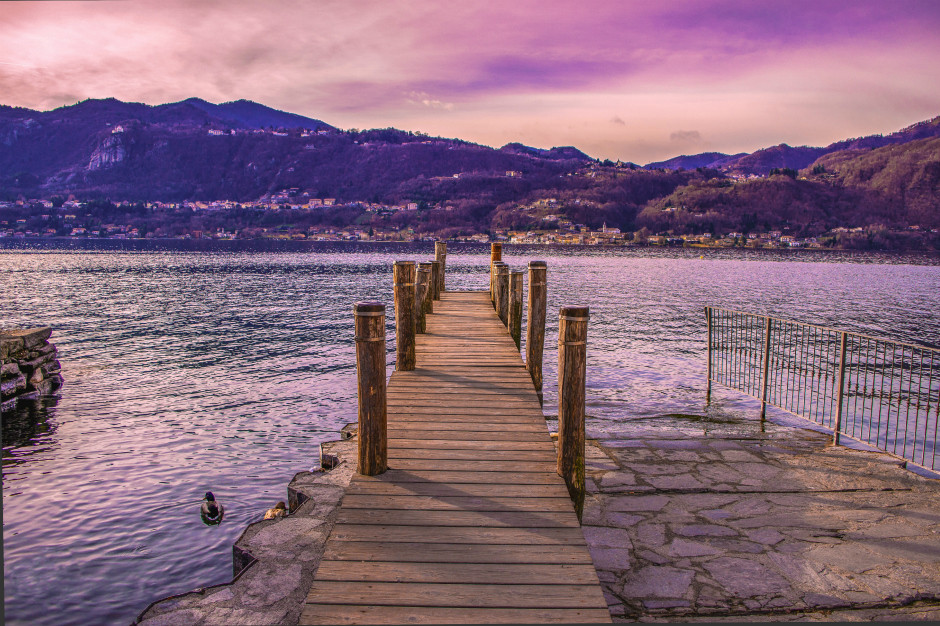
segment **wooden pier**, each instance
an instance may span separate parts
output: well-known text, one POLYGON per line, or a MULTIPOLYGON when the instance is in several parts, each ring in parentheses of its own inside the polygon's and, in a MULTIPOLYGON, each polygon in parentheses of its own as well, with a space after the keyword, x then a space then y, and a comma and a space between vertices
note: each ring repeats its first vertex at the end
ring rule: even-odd
POLYGON ((300 620, 304 624, 611 622, 610 615, 565 480, 557 473, 557 460, 532 379, 511 336, 491 304, 490 292, 444 292, 425 319, 425 333, 416 335, 414 370, 394 372, 387 386, 387 471, 374 476, 355 475, 343 500, 300 620))

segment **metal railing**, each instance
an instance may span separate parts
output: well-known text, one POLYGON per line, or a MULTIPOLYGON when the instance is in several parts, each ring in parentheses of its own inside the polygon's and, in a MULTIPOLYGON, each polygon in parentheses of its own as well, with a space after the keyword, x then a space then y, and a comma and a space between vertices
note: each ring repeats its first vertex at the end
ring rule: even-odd
POLYGON ((940 418, 940 350, 883 339, 802 323, 707 306, 705 312, 708 331, 707 393, 710 400, 712 381, 760 399, 762 420, 768 404, 833 430, 835 444, 844 435, 903 458, 910 462, 932 470, 937 470, 936 448, 940 418))

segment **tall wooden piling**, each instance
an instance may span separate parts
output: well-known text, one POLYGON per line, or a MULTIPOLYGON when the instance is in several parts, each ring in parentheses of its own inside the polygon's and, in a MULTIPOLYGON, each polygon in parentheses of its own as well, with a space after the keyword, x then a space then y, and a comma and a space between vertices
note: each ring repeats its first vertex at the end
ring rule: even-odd
POLYGON ((565 481, 579 520, 582 518, 585 493, 585 398, 586 376, 586 343, 589 308, 585 306, 568 306, 560 308, 559 325, 558 388, 559 393, 557 472, 565 481))
POLYGON ((426 320, 428 296, 430 284, 431 269, 423 267, 426 264, 419 264, 417 270, 415 292, 415 321, 416 333, 426 333, 426 320))
POLYGON ((435 241, 435 260, 440 262, 438 293, 445 291, 446 262, 447 250, 446 242, 442 241, 435 241))
POLYGON ((491 301, 493 301, 495 306, 496 295, 495 292, 495 265, 497 262, 501 262, 502 243, 491 243, 490 281, 490 295, 491 301))
POLYGON ((531 261, 528 266, 529 276, 526 358, 526 367, 532 379, 539 398, 540 404, 543 403, 543 381, 542 374, 547 294, 547 265, 545 261, 531 261))
POLYGON ((397 353, 396 370, 407 371, 414 370, 416 363, 415 340, 415 291, 416 265, 414 261, 396 261, 393 266, 396 331, 396 349, 397 353))
POLYGON ((435 260, 431 262, 432 267, 431 280, 431 286, 430 291, 432 300, 436 301, 440 299, 440 285, 441 263, 435 260))
POLYGON ((521 347, 522 306, 523 286, 523 271, 519 270, 515 270, 510 272, 509 323, 509 328, 510 334, 514 341, 517 349, 521 347))
POLYGON ((428 271, 428 284, 426 296, 424 299, 424 314, 426 315, 433 312, 433 292, 432 294, 433 287, 431 283, 433 276, 433 264, 430 262, 423 262, 418 264, 418 271, 428 271))
POLYGON ((387 468, 387 409, 386 374, 385 305, 380 302, 360 302, 354 305, 355 325, 356 360, 358 397, 358 457, 357 470, 360 474, 371 476, 383 473, 387 468))
POLYGON ((499 261, 496 265, 496 272, 497 312, 500 319, 505 326, 508 326, 509 306, 509 266, 499 261))

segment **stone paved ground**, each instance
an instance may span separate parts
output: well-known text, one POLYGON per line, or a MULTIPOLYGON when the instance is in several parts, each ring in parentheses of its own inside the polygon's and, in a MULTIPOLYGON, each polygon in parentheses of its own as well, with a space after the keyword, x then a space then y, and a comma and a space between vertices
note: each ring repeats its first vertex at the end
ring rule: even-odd
POLYGON ((886 455, 826 445, 830 437, 818 432, 767 423, 698 426, 679 419, 660 418, 650 427, 638 426, 635 439, 590 443, 587 457, 588 488, 583 527, 615 621, 706 621, 940 619, 940 481, 924 478, 902 468, 898 460, 886 455))

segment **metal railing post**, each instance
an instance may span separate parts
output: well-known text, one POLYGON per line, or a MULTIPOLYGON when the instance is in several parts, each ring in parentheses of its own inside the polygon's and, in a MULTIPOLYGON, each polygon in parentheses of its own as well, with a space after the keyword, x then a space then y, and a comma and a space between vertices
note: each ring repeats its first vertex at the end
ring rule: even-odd
POLYGON ((769 373, 769 364, 770 344, 771 328, 772 320, 768 315, 765 325, 764 348, 762 367, 761 411, 760 416, 761 420, 765 420, 767 400, 767 392, 769 373))
POLYGON ((706 404, 710 404, 711 391, 712 385, 712 354, 713 350, 712 335, 712 312, 711 307, 705 307, 705 313, 707 329, 707 359, 706 404))
POLYGON ((833 445, 840 445, 840 435, 843 409, 845 368, 846 364, 847 332, 841 332, 840 360, 836 415, 835 420, 833 438, 833 445))

